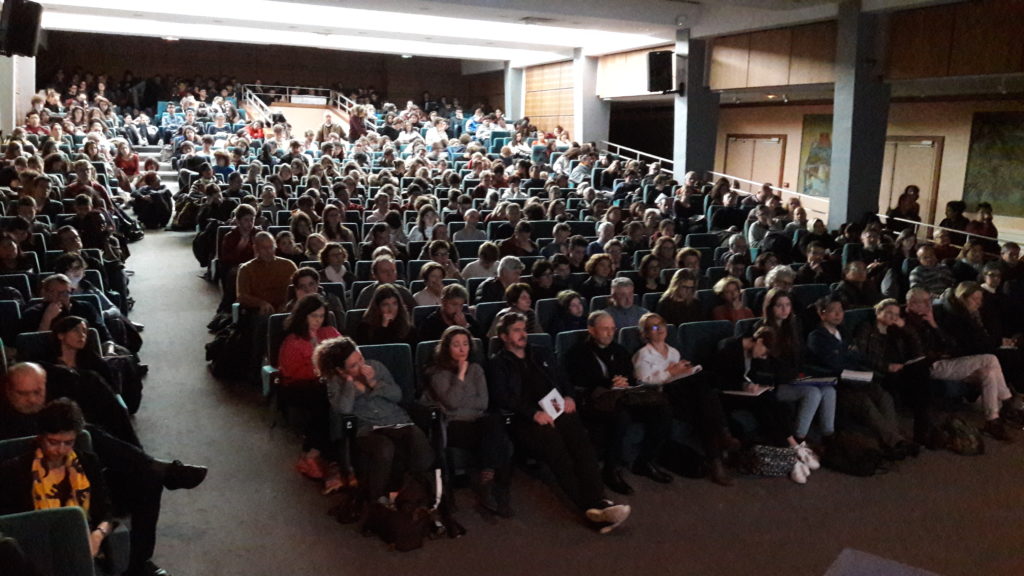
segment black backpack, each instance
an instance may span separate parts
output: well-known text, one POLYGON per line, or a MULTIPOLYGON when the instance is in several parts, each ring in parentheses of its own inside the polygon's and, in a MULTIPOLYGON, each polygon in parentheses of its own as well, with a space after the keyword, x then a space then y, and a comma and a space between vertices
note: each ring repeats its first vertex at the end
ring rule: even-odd
POLYGON ((878 441, 868 435, 847 431, 837 432, 825 451, 823 463, 826 467, 845 474, 864 477, 875 475, 884 465, 884 454, 878 441))
POLYGON ((213 341, 206 344, 206 359, 210 364, 210 371, 215 378, 222 380, 231 380, 238 381, 249 380, 253 377, 255 363, 253 358, 252 339, 250 335, 243 334, 237 325, 230 325, 217 333, 213 341))

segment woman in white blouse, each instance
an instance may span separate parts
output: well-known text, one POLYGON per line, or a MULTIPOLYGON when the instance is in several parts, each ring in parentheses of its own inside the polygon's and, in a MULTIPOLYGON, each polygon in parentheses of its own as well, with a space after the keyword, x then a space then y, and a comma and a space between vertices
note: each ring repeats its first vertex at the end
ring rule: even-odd
POLYGON ((633 355, 634 374, 637 381, 646 384, 667 384, 683 378, 689 378, 686 382, 667 386, 664 390, 676 416, 690 424, 703 446, 710 479, 721 486, 730 486, 734 483, 724 466, 722 457, 725 452, 737 450, 741 444, 728 432, 717 390, 713 389, 700 368, 681 358, 679 351, 666 343, 668 323, 657 313, 647 313, 642 316, 638 323, 645 345, 633 355))
POLYGON ((698 369, 688 361, 682 360, 679 351, 667 344, 667 324, 661 316, 655 313, 647 313, 641 317, 638 325, 640 329, 642 338, 647 343, 635 353, 633 357, 634 373, 637 381, 647 384, 665 384, 694 374, 698 369))
POLYGON ((435 262, 429 262, 422 267, 420 273, 420 279, 424 281, 425 285, 423 289, 416 292, 413 296, 417 306, 441 305, 441 294, 444 286, 443 281, 445 274, 444 268, 439 264, 435 262))

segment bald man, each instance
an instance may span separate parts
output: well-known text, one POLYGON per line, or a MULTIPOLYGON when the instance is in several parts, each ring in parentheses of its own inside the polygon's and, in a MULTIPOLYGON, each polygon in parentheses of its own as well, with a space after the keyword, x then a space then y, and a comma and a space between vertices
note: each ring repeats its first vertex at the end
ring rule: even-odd
MULTIPOLYGON (((168 574, 152 562, 163 489, 194 488, 203 482, 207 473, 206 467, 186 465, 179 461, 169 462, 155 459, 136 446, 113 437, 102 428, 88 422, 85 429, 90 433, 93 450, 105 468, 105 475, 116 509, 128 512, 132 516, 131 545, 128 575, 160 576, 168 574)), ((40 365, 26 362, 13 365, 8 371, 0 411, 0 440, 38 435, 39 429, 36 416, 47 402, 46 373, 40 365)))

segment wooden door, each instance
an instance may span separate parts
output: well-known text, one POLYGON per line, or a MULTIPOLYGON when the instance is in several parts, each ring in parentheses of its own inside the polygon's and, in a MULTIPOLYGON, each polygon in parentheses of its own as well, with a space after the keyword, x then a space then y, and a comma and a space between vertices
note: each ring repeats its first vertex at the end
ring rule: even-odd
MULTIPOLYGON (((786 142, 786 135, 727 135, 727 141, 724 172, 730 176, 759 183, 767 182, 777 186, 781 185, 783 172, 786 142)), ((738 182, 738 188, 747 192, 754 192, 761 184, 751 184, 747 182, 738 182)))
POLYGON ((920 190, 919 202, 921 219, 925 223, 935 223, 936 204, 944 141, 943 137, 925 136, 903 136, 887 138, 879 200, 879 212, 883 214, 897 205, 899 198, 908 185, 916 185, 920 190))

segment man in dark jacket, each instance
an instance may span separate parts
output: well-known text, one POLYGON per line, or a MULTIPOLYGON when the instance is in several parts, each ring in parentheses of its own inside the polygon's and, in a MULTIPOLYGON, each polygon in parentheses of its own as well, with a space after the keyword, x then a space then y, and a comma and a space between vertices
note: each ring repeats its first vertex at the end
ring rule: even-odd
POLYGON ((513 434, 519 443, 549 466, 566 495, 584 511, 588 520, 602 526, 601 533, 609 532, 622 523, 631 514, 629 505, 616 505, 605 497, 596 455, 577 412, 572 388, 559 370, 551 352, 546 348, 527 346, 526 317, 518 313, 508 313, 499 320, 498 333, 504 348, 490 358, 487 374, 491 408, 514 412, 513 434), (542 407, 546 398, 548 409, 542 407))
POLYGON ((614 341, 616 326, 615 320, 606 311, 595 311, 588 316, 588 336, 568 350, 568 365, 572 367, 570 378, 576 388, 586 390, 587 402, 597 416, 604 433, 604 482, 612 490, 621 494, 630 494, 634 489, 622 478, 621 469, 626 461, 623 444, 630 426, 634 421, 644 424, 644 434, 640 452, 632 468, 633 472, 661 483, 671 483, 671 476, 657 466, 655 462, 670 434, 672 415, 668 402, 641 404, 630 402, 630 394, 655 392, 649 389, 641 392, 632 388, 636 386, 630 353, 621 345, 614 341))
POLYGON ((78 300, 71 300, 71 280, 63 274, 56 274, 45 278, 42 282, 42 301, 23 310, 21 321, 21 332, 49 331, 53 322, 67 316, 78 316, 86 320, 89 327, 96 329, 102 342, 110 342, 112 338, 99 311, 91 303, 78 300))

